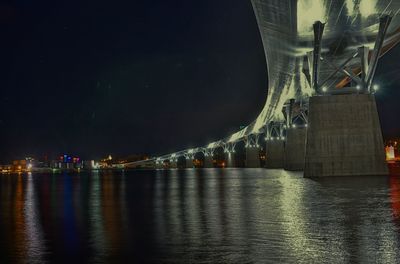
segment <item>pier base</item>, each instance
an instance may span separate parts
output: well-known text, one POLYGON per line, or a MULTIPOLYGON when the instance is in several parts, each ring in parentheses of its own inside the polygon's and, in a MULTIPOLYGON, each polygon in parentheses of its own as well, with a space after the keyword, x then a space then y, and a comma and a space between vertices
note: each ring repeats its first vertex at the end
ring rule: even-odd
POLYGON ((204 168, 212 168, 214 167, 213 162, 213 157, 211 156, 205 156, 204 159, 204 168))
POLYGON ((310 97, 309 105, 309 125, 307 138, 304 177, 347 176, 382 175, 388 175, 388 169, 385 161, 384 146, 378 113, 374 96, 369 94, 349 94, 345 95, 321 96, 310 97))
POLYGON ((291 171, 300 171, 304 169, 305 155, 305 145, 307 128, 303 127, 301 128, 291 128, 287 130, 286 139, 285 149, 284 154, 284 169, 291 171))
POLYGON ((171 169, 175 169, 179 166, 177 166, 177 161, 173 161, 171 162, 170 160, 169 167, 171 169))
POLYGON ((247 168, 259 168, 261 167, 260 162, 260 151, 258 147, 246 147, 246 162, 245 164, 247 168))
POLYGON ((186 168, 193 168, 194 167, 193 160, 191 159, 187 159, 186 158, 185 163, 186 168))
POLYGON ((232 168, 236 166, 235 153, 225 153, 225 167, 228 168, 232 168))
POLYGON ((284 141, 278 140, 268 140, 266 144, 266 160, 265 167, 268 168, 275 169, 279 168, 283 168, 284 162, 284 141))

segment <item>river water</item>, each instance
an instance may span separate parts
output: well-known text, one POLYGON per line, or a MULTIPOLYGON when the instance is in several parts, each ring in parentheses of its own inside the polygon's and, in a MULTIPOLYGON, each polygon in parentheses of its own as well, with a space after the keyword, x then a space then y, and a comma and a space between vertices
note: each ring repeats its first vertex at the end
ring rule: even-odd
POLYGON ((189 169, 187 170, 110 172, 100 172, 73 174, 40 174, 0 175, 0 263, 216 263, 400 263, 400 177, 332 178, 320 180, 303 179, 301 174, 279 170, 251 169, 189 169))

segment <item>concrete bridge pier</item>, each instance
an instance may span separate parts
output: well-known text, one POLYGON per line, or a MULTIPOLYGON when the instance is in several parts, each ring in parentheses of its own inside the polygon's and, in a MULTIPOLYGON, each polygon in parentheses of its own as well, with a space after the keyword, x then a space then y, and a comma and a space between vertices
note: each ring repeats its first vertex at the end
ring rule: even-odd
POLYGON ((246 149, 246 162, 245 164, 247 168, 259 168, 261 167, 260 162, 260 150, 258 146, 247 146, 246 149))
POLYGON ((213 157, 210 155, 206 155, 204 158, 204 168, 212 168, 214 167, 213 162, 213 157))
POLYGON ((286 141, 284 153, 284 169, 291 171, 299 171, 304 170, 305 154, 306 135, 307 131, 307 127, 293 127, 293 124, 292 127, 286 130, 286 141))
POLYGON ((158 159, 155 163, 155 167, 153 168, 158 169, 163 169, 164 167, 164 162, 162 161, 158 161, 158 159))
POLYGON ((174 169, 178 167, 177 164, 177 160, 173 159, 175 160, 170 160, 169 164, 169 168, 172 169, 174 169))
POLYGON ((283 168, 284 164, 284 141, 282 140, 268 140, 266 144, 266 162, 265 167, 268 168, 275 169, 279 168, 283 168))
POLYGON ((236 162, 235 158, 236 160, 235 153, 233 152, 226 152, 225 155, 225 167, 228 168, 232 168, 236 166, 236 162))
POLYGON ((186 157, 185 160, 186 168, 193 168, 194 166, 193 161, 194 157, 186 157))
POLYGON ((234 143, 228 143, 224 145, 225 166, 227 168, 231 168, 236 167, 236 159, 235 150, 236 142, 232 142, 234 143))
POLYGON ((345 176, 384 175, 388 175, 388 170, 385 160, 384 147, 379 118, 374 95, 370 94, 341 94, 343 95, 319 96, 310 97, 309 110, 309 125, 307 137, 304 177, 345 176))

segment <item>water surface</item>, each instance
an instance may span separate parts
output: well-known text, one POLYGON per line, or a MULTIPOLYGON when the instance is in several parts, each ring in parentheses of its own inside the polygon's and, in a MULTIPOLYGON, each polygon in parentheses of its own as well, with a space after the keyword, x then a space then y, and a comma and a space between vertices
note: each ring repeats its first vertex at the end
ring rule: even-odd
POLYGON ((0 263, 129 263, 355 263, 400 263, 400 177, 334 178, 319 180, 304 179, 301 174, 277 170, 253 169, 189 169, 165 171, 95 172, 88 174, 54 174, 0 175, 0 263))

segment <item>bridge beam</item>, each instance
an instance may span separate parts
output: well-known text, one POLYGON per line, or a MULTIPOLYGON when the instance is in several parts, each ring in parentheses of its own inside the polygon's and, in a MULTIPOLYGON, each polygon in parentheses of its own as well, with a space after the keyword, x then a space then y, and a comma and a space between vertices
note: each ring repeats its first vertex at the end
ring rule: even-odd
POLYGON ((384 147, 379 118, 374 95, 368 94, 342 94, 344 95, 324 96, 315 96, 310 98, 309 126, 308 127, 306 151, 304 177, 346 176, 369 175, 388 175, 388 169, 385 162, 384 147))

